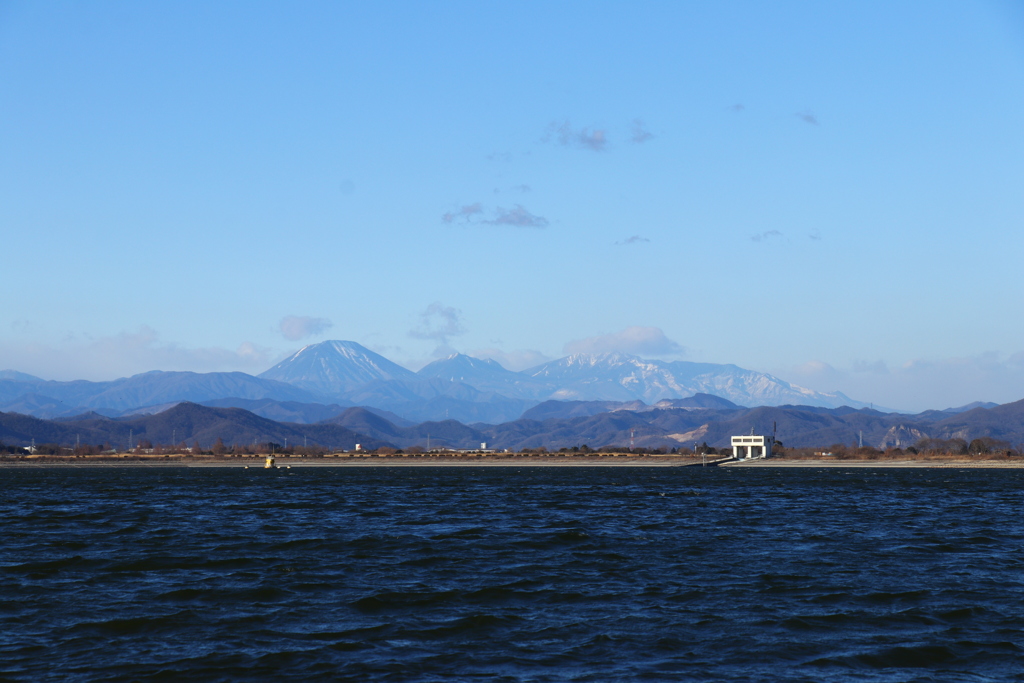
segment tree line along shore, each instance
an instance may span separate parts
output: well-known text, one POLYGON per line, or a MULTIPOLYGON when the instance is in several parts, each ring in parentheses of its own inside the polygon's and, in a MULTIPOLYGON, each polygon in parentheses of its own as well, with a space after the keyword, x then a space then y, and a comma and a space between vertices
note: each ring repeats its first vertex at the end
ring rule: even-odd
MULTIPOLYGON (((0 456, 50 455, 55 456, 150 455, 240 457, 274 454, 283 456, 319 457, 354 454, 378 456, 450 456, 463 454, 482 455, 578 456, 585 455, 644 456, 732 456, 732 446, 714 447, 705 443, 693 446, 631 447, 613 444, 595 448, 585 445, 548 449, 544 447, 517 449, 487 449, 483 443, 481 449, 458 449, 442 446, 427 448, 416 446, 397 448, 387 446, 347 449, 329 448, 316 444, 299 445, 269 441, 227 445, 219 438, 207 449, 196 439, 190 447, 185 440, 175 444, 159 444, 140 438, 131 448, 119 449, 108 443, 97 445, 77 443, 73 446, 57 443, 34 444, 30 447, 0 444, 0 456)), ((926 438, 907 448, 893 447, 882 449, 869 446, 849 446, 837 443, 824 447, 785 447, 781 441, 775 441, 772 457, 796 459, 831 457, 838 459, 854 459, 940 457, 1019 457, 1024 455, 1024 443, 1015 447, 1007 441, 986 437, 980 437, 969 441, 959 438, 947 439, 926 438)))
MULTIPOLYGON (((107 462, 111 463, 202 462, 242 463, 255 461, 270 456, 294 461, 319 462, 370 461, 384 462, 421 461, 425 462, 522 460, 601 461, 643 460, 689 464, 724 461, 732 456, 731 447, 715 448, 710 446, 659 448, 632 448, 609 446, 595 449, 585 446, 549 450, 543 447, 516 451, 435 449, 381 447, 374 449, 344 450, 327 449, 316 445, 296 446, 268 443, 227 446, 219 439, 210 449, 203 449, 199 444, 171 446, 141 442, 133 449, 120 451, 105 446, 41 444, 29 448, 0 445, 0 463, 64 463, 107 462)), ((957 462, 1024 463, 1023 451, 991 439, 977 439, 969 443, 959 439, 944 441, 930 439, 914 447, 879 449, 868 446, 854 447, 836 444, 823 448, 776 448, 770 460, 796 464, 800 462, 926 462, 942 463, 957 462)))

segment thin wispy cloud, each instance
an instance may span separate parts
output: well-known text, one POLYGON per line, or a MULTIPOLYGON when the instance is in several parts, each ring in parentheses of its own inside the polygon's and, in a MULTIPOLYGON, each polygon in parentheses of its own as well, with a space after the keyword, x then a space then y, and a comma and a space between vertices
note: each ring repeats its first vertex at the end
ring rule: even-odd
POLYGON ((489 161, 508 163, 512 161, 513 157, 512 153, 508 152, 494 152, 485 156, 486 159, 489 161))
POLYGON ((506 352, 496 348, 486 348, 472 351, 467 354, 473 357, 483 359, 488 359, 496 361, 506 369, 517 372, 532 368, 554 359, 537 350, 517 350, 506 352))
POLYGON ((854 360, 851 366, 852 371, 858 373, 889 374, 889 369, 887 365, 884 361, 880 360, 869 362, 861 360, 854 360))
MULTIPOLYGON (((525 194, 531 192, 532 190, 531 186, 524 184, 520 184, 509 187, 509 191, 517 192, 525 194)), ((492 190, 494 194, 500 194, 504 191, 500 188, 496 187, 492 190)))
POLYGON ((639 119, 635 119, 632 123, 630 142, 634 144, 641 144, 651 140, 654 136, 647 128, 643 120, 639 119))
POLYGON ((569 121, 551 123, 545 135, 542 139, 546 142, 551 142, 563 146, 582 149, 588 149, 592 151, 604 151, 608 144, 607 132, 603 129, 592 129, 586 128, 574 129, 569 121))
POLYGON ((533 214, 522 206, 517 204, 512 209, 506 209, 499 207, 495 209, 495 218, 489 220, 485 220, 484 223, 495 225, 504 225, 516 227, 545 228, 548 224, 548 220, 544 217, 533 214))
POLYGON ((463 222, 471 222, 473 218, 483 212, 483 207, 479 202, 473 204, 464 206, 455 211, 447 212, 442 215, 442 221, 446 223, 463 222))
POLYGON ((626 245, 642 243, 649 243, 650 239, 638 235, 634 235, 626 239, 615 243, 617 245, 626 245))
POLYGON ((750 236, 750 239, 755 242, 760 242, 782 237, 783 233, 777 230, 771 230, 756 234, 750 236))
POLYGON ((913 360, 894 364, 879 360, 852 360, 846 368, 838 368, 821 361, 811 361, 795 367, 780 370, 787 378, 803 386, 820 391, 839 391, 862 400, 873 400, 892 408, 911 411, 957 407, 976 401, 1010 402, 1020 400, 1020 387, 1024 385, 1024 352, 1006 355, 992 352, 971 356, 913 360))
POLYGON ((445 306, 439 302, 433 302, 420 315, 420 322, 418 326, 409 332, 411 337, 421 339, 430 339, 445 343, 451 337, 461 335, 465 332, 461 322, 461 311, 453 307, 445 306))
POLYGON ((641 356, 677 356, 685 354, 685 348, 676 342, 668 338, 659 327, 631 326, 619 332, 595 336, 569 342, 563 347, 566 354, 597 354, 617 352, 641 356))
POLYGON ((21 343, 0 340, 0 356, 5 366, 47 379, 62 380, 86 379, 96 381, 114 379, 154 370, 207 372, 226 371, 263 372, 271 363, 272 355, 270 350, 250 342, 243 342, 234 350, 217 347, 188 347, 162 340, 159 333, 151 327, 143 326, 132 332, 122 332, 108 336, 70 335, 57 344, 35 342, 21 343))
POLYGON ((809 112, 804 112, 800 113, 796 113, 795 116, 805 123, 816 126, 820 124, 815 115, 809 112))
POLYGON ((549 222, 545 217, 534 214, 520 204, 516 204, 512 208, 496 207, 491 211, 486 211, 480 202, 465 206, 458 210, 442 214, 442 221, 450 224, 454 223, 474 225, 491 225, 530 228, 544 228, 548 226, 549 222))
POLYGON ((453 307, 445 306, 439 302, 433 302, 420 315, 419 324, 408 333, 411 338, 436 341, 437 346, 433 352, 435 356, 442 356, 450 354, 453 350, 449 344, 449 338, 465 334, 461 319, 461 311, 453 307))
POLYGON ((294 341, 319 334, 331 328, 334 324, 329 320, 325 318, 289 315, 283 318, 279 324, 279 331, 286 339, 294 341))

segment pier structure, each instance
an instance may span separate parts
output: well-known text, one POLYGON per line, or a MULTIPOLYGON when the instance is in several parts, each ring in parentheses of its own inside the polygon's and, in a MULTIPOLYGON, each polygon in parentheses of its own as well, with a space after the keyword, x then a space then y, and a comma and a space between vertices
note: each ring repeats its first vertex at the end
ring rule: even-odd
POLYGON ((733 451, 733 457, 740 460, 766 458, 772 457, 772 447, 775 440, 772 436, 757 435, 751 434, 750 435, 734 436, 731 437, 731 443, 733 451))

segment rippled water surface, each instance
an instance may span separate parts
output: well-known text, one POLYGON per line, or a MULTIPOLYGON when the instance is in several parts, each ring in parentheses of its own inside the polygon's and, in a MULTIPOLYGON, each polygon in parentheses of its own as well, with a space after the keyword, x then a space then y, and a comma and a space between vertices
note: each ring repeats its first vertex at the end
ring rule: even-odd
POLYGON ((639 468, 298 468, 288 469, 168 468, 0 468, 0 680, 254 679, 580 681, 672 680, 941 681, 1024 680, 1024 521, 1024 473, 1016 470, 639 468))

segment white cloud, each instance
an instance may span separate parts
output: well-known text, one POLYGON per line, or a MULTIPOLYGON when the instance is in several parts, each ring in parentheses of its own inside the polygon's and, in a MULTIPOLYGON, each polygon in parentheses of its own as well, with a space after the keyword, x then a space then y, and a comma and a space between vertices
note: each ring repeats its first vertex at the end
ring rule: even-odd
POLYGON ((567 354, 585 353, 594 354, 617 352, 642 356, 678 356, 685 353, 685 348, 668 338, 660 328, 654 327, 631 326, 619 332, 591 337, 566 343, 564 349, 567 354))
POLYGON ((420 315, 420 322, 417 327, 409 331, 409 336, 418 339, 433 340, 438 343, 432 354, 436 357, 443 357, 455 352, 449 343, 449 338, 466 333, 461 321, 461 311, 449 306, 445 306, 438 302, 433 302, 420 315))
POLYGON ((433 302, 420 315, 420 325, 409 332, 410 336, 420 339, 432 339, 446 344, 449 337, 465 334, 461 322, 461 311, 453 307, 445 306, 438 302, 433 302))
POLYGON ((281 319, 281 323, 278 327, 285 339, 296 341, 326 332, 335 325, 325 317, 310 317, 306 315, 287 315, 281 319))
POLYGON ((294 341, 322 333, 332 327, 333 323, 329 319, 304 316, 297 316, 291 315, 283 318, 279 324, 279 331, 286 339, 294 341))
POLYGON ((262 372, 270 365, 271 351, 246 341, 234 350, 215 347, 189 348, 170 342, 161 341, 157 331, 145 325, 134 332, 125 332, 101 337, 69 338, 58 344, 35 342, 13 343, 0 341, 0 368, 17 370, 48 379, 62 380, 85 379, 96 381, 108 380, 154 370, 207 372, 226 371, 262 372))

